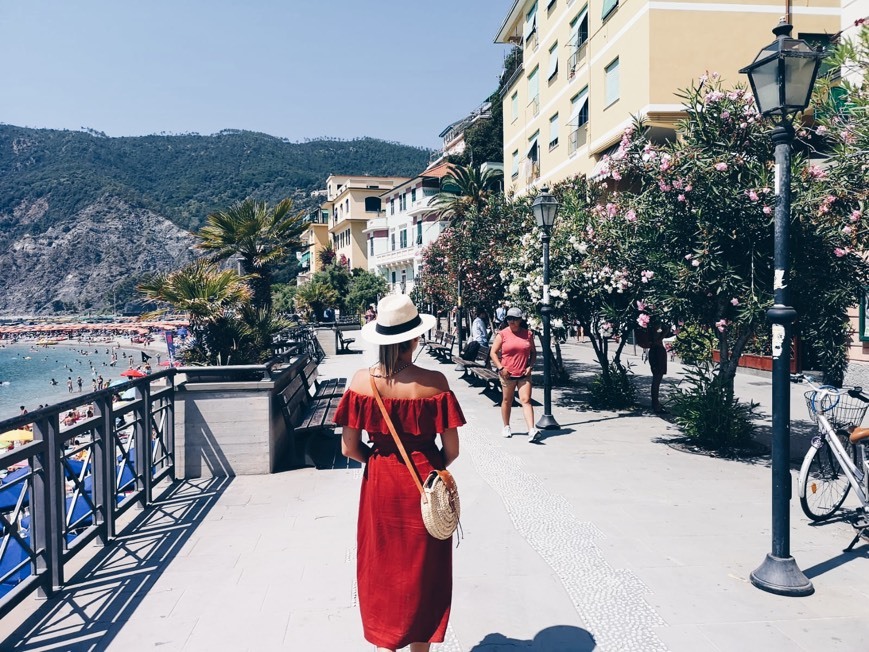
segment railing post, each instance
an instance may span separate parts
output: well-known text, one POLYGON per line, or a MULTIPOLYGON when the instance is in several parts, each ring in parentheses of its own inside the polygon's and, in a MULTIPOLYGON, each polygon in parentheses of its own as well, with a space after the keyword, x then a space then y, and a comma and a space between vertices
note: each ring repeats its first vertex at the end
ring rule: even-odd
POLYGON ((64 581, 63 564, 64 526, 63 509, 65 498, 65 485, 60 460, 62 449, 59 443, 59 414, 55 413, 44 419, 34 422, 34 439, 43 441, 45 445, 41 453, 36 456, 37 467, 34 479, 34 502, 31 506, 32 522, 34 526, 34 550, 44 550, 42 561, 37 557, 37 571, 46 570, 46 576, 37 594, 41 598, 49 597, 61 589, 64 581))
POLYGON ((101 518, 99 532, 101 541, 105 544, 116 535, 115 513, 116 497, 115 465, 116 467, 114 440, 114 416, 110 397, 104 396, 96 399, 94 413, 97 420, 94 429, 93 450, 93 494, 95 501, 102 504, 102 510, 98 510, 97 518, 101 518))
POLYGON ((174 373, 167 375, 167 381, 171 391, 166 394, 168 403, 166 411, 167 414, 164 429, 164 445, 166 448, 166 453, 171 462, 172 467, 171 476, 173 481, 177 480, 176 467, 175 444, 175 394, 174 373))
POLYGON ((151 417, 150 381, 145 380, 136 387, 137 397, 141 399, 141 405, 137 408, 138 416, 134 433, 136 453, 135 476, 140 479, 136 486, 142 489, 141 505, 143 509, 152 500, 151 489, 152 482, 151 473, 151 459, 152 455, 151 440, 151 432, 152 428, 151 417))

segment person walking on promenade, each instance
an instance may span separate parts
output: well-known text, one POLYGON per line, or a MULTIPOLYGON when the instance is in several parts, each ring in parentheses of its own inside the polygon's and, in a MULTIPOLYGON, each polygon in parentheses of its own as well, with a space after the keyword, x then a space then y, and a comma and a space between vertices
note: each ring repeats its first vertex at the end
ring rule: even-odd
POLYGON ((662 325, 658 325, 649 329, 650 344, 648 354, 648 359, 652 375, 651 394, 652 408, 655 413, 663 413, 666 412, 660 402, 660 386, 663 378, 667 371, 667 351, 663 340, 671 335, 670 330, 662 325))
POLYGON ((512 307, 507 311, 506 318, 507 327, 501 330, 496 336, 490 351, 491 361, 500 378, 503 397, 501 407, 503 426, 503 436, 512 437, 510 420, 513 398, 518 389, 519 399, 528 429, 528 441, 532 443, 538 441, 540 434, 535 425, 533 409, 531 402, 532 387, 531 374, 536 358, 536 350, 532 333, 523 323, 524 315, 518 307, 512 307))
POLYGON ((393 651, 409 645, 412 652, 428 652, 431 642, 443 642, 450 614, 452 591, 452 540, 439 540, 429 534, 422 520, 419 491, 379 409, 372 386, 377 388, 399 436, 422 480, 434 469, 446 469, 459 455, 458 427, 465 424, 463 413, 443 374, 415 366, 411 360, 421 334, 431 329, 437 320, 431 315, 419 314, 408 295, 389 295, 379 302, 376 319, 362 328, 361 337, 379 346, 379 363, 355 373, 337 408, 335 422, 342 427, 342 454, 365 465, 360 494, 357 530, 357 588, 365 639, 382 651, 393 651), (362 443, 362 429, 368 433, 370 445, 362 443), (436 444, 436 434, 440 433, 441 449, 436 444))
POLYGON ((507 309, 504 303, 502 301, 496 309, 494 317, 495 317, 493 326, 494 330, 499 330, 505 325, 505 321, 507 309))

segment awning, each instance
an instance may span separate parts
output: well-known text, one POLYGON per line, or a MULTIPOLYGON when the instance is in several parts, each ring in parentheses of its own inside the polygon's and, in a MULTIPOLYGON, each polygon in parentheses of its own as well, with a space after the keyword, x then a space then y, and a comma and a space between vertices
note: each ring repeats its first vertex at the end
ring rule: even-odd
POLYGON ((586 92, 583 96, 579 98, 574 107, 569 120, 568 125, 573 126, 580 126, 578 123, 580 114, 585 106, 587 105, 588 99, 588 93, 586 92))
POLYGON ((527 159, 534 161, 538 161, 538 138, 534 137, 529 147, 527 155, 527 159))
POLYGON ((604 0, 603 3, 601 16, 604 20, 618 5, 618 0, 604 0))
POLYGON ((596 181, 608 174, 610 167, 610 162, 612 154, 619 148, 620 144, 617 143, 606 150, 601 154, 601 158, 595 164, 592 169, 587 175, 587 179, 590 181, 596 181))

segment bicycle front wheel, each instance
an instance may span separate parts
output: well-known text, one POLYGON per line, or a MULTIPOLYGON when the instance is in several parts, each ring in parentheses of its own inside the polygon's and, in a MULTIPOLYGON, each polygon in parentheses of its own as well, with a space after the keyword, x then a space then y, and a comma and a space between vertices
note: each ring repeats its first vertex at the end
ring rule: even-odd
POLYGON ((850 483, 833 451, 825 440, 820 448, 811 445, 801 466, 799 477, 799 495, 801 508, 807 517, 814 521, 822 521, 832 516, 842 505, 850 490, 850 483))

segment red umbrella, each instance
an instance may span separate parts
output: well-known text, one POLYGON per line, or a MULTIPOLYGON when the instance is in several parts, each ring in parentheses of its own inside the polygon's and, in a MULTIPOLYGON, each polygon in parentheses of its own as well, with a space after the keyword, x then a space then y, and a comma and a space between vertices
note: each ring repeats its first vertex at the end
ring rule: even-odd
POLYGON ((175 367, 180 367, 182 362, 176 361, 174 363, 170 363, 167 359, 163 361, 158 364, 162 367, 168 367, 171 365, 169 364, 174 364, 175 367))
POLYGON ((148 375, 143 372, 136 369, 130 369, 123 371, 120 375, 125 377, 132 378, 139 378, 144 377, 148 375))

